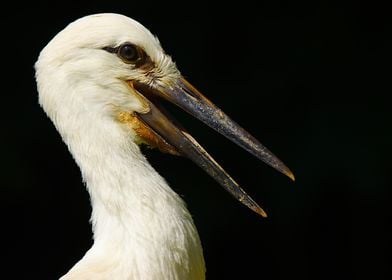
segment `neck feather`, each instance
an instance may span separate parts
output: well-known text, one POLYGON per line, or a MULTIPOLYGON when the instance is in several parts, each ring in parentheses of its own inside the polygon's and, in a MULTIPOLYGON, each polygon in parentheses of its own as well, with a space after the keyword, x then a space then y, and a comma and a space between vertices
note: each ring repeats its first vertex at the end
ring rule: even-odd
POLYGON ((74 267, 63 279, 76 279, 82 275, 93 276, 97 279, 162 279, 163 275, 165 279, 204 279, 204 262, 199 238, 191 217, 182 200, 167 184, 163 178, 151 167, 134 142, 130 133, 126 128, 111 119, 97 119, 98 116, 91 116, 86 115, 83 120, 78 119, 78 130, 70 134, 62 133, 64 139, 81 169, 84 181, 90 194, 92 207, 92 221, 94 237, 94 245, 80 262, 74 267), (108 278, 100 277, 105 274, 108 278))

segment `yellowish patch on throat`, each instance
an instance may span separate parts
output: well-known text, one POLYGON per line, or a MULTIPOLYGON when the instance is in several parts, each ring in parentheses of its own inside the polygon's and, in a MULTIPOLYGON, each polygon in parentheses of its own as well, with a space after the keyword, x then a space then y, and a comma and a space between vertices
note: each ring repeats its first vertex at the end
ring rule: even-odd
POLYGON ((176 155, 180 155, 176 148, 171 145, 163 138, 144 122, 140 119, 136 113, 122 112, 117 113, 117 120, 135 131, 137 136, 136 143, 140 145, 140 144, 144 144, 148 146, 148 147, 157 148, 162 152, 171 154, 176 155))

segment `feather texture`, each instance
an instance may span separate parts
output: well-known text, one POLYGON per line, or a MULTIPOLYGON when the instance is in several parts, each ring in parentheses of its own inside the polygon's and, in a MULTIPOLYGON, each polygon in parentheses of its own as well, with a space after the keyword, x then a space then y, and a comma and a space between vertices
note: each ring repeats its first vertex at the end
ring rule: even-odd
POLYGON ((170 57, 164 53, 157 39, 145 28, 135 21, 124 16, 113 14, 99 14, 85 17, 72 23, 57 35, 42 51, 36 64, 36 76, 39 94, 39 102, 58 130, 80 168, 85 183, 91 198, 92 212, 91 219, 94 237, 94 245, 76 265, 61 279, 65 280, 82 279, 150 280, 157 279, 204 279, 205 271, 201 244, 191 216, 181 198, 171 189, 163 178, 153 169, 142 154, 136 142, 137 134, 126 124, 118 120, 117 112, 140 112, 146 109, 140 101, 130 90, 124 80, 134 79, 143 80, 146 84, 161 83, 170 84, 171 79, 178 78, 179 73, 170 57), (141 45, 156 65, 154 81, 140 70, 124 64, 114 55, 102 50, 104 46, 114 46, 127 41, 141 45))

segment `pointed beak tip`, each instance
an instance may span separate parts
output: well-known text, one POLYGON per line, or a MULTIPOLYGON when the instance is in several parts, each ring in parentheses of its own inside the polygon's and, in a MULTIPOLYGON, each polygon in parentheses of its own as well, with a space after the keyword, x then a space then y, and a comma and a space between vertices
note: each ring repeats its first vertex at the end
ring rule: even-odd
POLYGON ((263 218, 267 218, 268 216, 266 212, 259 206, 258 205, 255 207, 251 207, 252 210, 263 218))
POLYGON ((258 212, 258 214, 262 216, 263 218, 267 218, 268 216, 266 212, 262 209, 261 208, 258 212))
POLYGON ((284 174, 290 178, 291 180, 295 182, 295 175, 289 170, 287 170, 284 174))

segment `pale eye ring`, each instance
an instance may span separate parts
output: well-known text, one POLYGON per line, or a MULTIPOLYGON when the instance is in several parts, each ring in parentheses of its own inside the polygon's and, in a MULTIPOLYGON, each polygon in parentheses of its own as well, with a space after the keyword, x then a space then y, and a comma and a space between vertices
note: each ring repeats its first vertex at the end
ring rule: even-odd
POLYGON ((143 65, 147 57, 143 49, 139 47, 138 46, 128 42, 126 42, 117 47, 104 47, 103 50, 107 51, 107 52, 116 54, 118 57, 122 59, 122 61, 128 64, 134 64, 137 66, 143 65))

